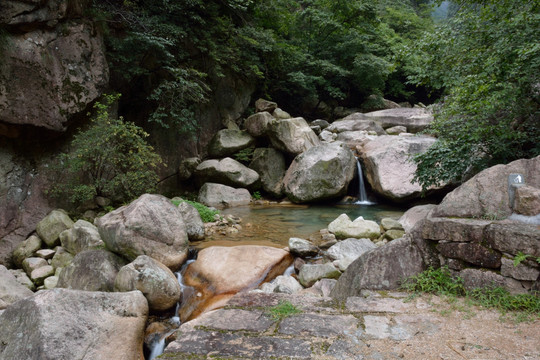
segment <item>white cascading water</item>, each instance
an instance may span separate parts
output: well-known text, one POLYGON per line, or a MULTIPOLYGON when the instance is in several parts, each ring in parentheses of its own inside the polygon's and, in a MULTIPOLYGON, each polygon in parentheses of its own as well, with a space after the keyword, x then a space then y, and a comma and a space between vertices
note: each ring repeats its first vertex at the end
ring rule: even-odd
POLYGON ((355 202, 355 204, 364 205, 370 205, 374 204, 373 202, 369 201, 367 195, 365 187, 362 169, 361 165, 358 159, 357 160, 357 167, 359 182, 359 190, 358 201, 355 202))
MULTIPOLYGON (((146 360, 152 360, 163 353, 165 346, 166 338, 173 333, 176 329, 163 335, 159 340, 152 343, 150 347, 150 354, 146 360)), ((189 264, 196 260, 191 259, 186 262, 179 271, 174 274, 177 276, 178 282, 183 293, 187 286, 183 282, 183 278, 182 273, 189 264)), ((179 327, 181 324, 180 318, 178 313, 180 306, 180 301, 176 305, 174 316, 170 320, 175 326, 179 327)))

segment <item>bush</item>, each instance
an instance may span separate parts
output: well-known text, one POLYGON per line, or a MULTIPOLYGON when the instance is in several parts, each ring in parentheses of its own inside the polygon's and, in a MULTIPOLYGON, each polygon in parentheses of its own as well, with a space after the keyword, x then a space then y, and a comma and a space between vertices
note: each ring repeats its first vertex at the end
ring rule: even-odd
POLYGON ((162 160, 144 140, 149 135, 134 124, 125 121, 121 118, 116 119, 111 117, 109 111, 110 106, 120 97, 116 95, 104 95, 103 102, 97 102, 94 106, 95 114, 90 127, 76 134, 71 143, 69 152, 59 155, 58 162, 62 177, 52 189, 52 195, 67 199, 73 204, 78 205, 91 200, 96 196, 108 197, 116 203, 127 202, 139 196, 144 193, 153 192, 159 179, 156 171, 162 160))
POLYGON ((203 222, 207 223, 208 222, 213 222, 216 214, 219 214, 219 211, 214 209, 210 209, 210 208, 198 202, 187 200, 182 200, 184 199, 180 200, 172 200, 172 203, 176 206, 183 202, 186 202, 194 207, 199 213, 203 222))

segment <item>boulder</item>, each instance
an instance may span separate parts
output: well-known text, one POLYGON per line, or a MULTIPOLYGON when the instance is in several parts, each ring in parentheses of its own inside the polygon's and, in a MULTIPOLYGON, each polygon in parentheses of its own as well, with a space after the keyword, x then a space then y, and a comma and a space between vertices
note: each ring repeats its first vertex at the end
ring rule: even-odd
POLYGON ((349 238, 339 242, 331 247, 327 250, 327 255, 333 260, 340 260, 348 258, 349 259, 355 260, 362 255, 368 251, 377 247, 373 242, 368 239, 364 238, 358 239, 353 238, 349 238))
POLYGON ((11 274, 16 278, 17 282, 30 290, 35 291, 35 285, 30 279, 23 269, 10 269, 11 274))
POLYGON ((351 132, 360 131, 364 131, 368 132, 373 131, 378 135, 384 135, 385 133, 384 129, 378 124, 374 121, 370 119, 359 113, 355 113, 344 118, 344 119, 335 121, 326 128, 327 131, 334 133, 351 132))
POLYGON ((308 257, 317 256, 320 250, 313 244, 309 241, 304 239, 298 238, 290 238, 288 244, 290 252, 294 255, 301 257, 308 257))
POLYGON ((186 226, 186 230, 189 240, 200 240, 204 239, 205 233, 204 224, 199 213, 195 207, 184 201, 178 205, 178 209, 180 212, 186 226))
POLYGON ((56 269, 62 268, 68 266, 73 260, 74 256, 63 248, 64 247, 56 247, 56 252, 51 261, 51 265, 56 269))
POLYGON ((463 283, 464 287, 468 290, 483 288, 505 287, 505 282, 504 277, 494 272, 487 270, 470 268, 460 271, 459 276, 463 279, 463 283))
POLYGON ((327 200, 337 198, 345 195, 349 184, 356 172, 356 160, 351 150, 342 144, 336 143, 318 145, 311 148, 295 158, 286 173, 283 181, 284 185, 284 190, 289 199, 297 203, 303 203, 327 200))
POLYGON ((404 237, 372 250, 364 254, 351 264, 345 272, 339 279, 330 296, 339 300, 344 300, 351 296, 361 296, 361 290, 365 289, 384 290, 397 289, 405 278, 416 275, 425 270, 425 266, 422 257, 421 252, 410 238, 404 237))
POLYGON ((146 194, 126 206, 121 207, 95 220, 101 237, 108 249, 133 261, 138 255, 147 255, 157 260, 173 270, 179 269, 186 259, 188 251, 188 239, 185 225, 180 212, 165 196, 146 194))
POLYGON ((47 261, 45 259, 37 257, 29 257, 31 258, 27 258, 23 261, 22 266, 24 270, 28 276, 35 270, 41 267, 48 265, 47 261))
POLYGON ((263 190, 272 196, 278 198, 283 195, 283 178, 287 169, 284 155, 280 152, 272 148, 258 148, 254 151, 252 160, 248 167, 255 171, 260 175, 261 185, 263 190))
POLYGON ((404 230, 408 233, 416 224, 416 223, 425 218, 429 217, 430 212, 437 206, 433 204, 428 204, 426 205, 421 205, 415 206, 409 209, 402 215, 398 221, 402 225, 404 230))
POLYGON ((203 184, 209 182, 222 184, 234 187, 257 189, 260 184, 260 178, 258 173, 235 160, 230 158, 225 158, 220 160, 207 160, 198 165, 194 174, 200 184, 203 184))
POLYGON ((270 282, 264 283, 261 287, 261 291, 268 293, 278 293, 293 294, 302 291, 303 287, 294 277, 285 275, 280 275, 270 282))
MULTIPOLYGON (((34 295, 34 293, 24 285, 21 285, 14 275, 2 265, 0 265, 0 310, 4 309, 17 301, 34 295)), ((0 354, 1 356, 1 349, 0 354)))
POLYGON ((307 264, 301 267, 298 277, 300 284, 305 287, 310 287, 318 281, 322 279, 336 279, 340 277, 341 273, 333 264, 329 263, 322 264, 307 264))
POLYGON ((404 230, 403 227, 400 222, 394 219, 390 218, 384 218, 382 219, 381 220, 381 224, 382 228, 386 231, 391 230, 404 230))
POLYGON ((310 123, 310 126, 316 126, 320 127, 321 130, 323 130, 330 126, 330 125, 327 120, 322 119, 318 119, 313 121, 310 123))
POLYGON ((337 134, 336 140, 345 143, 350 147, 354 147, 357 145, 363 144, 364 141, 372 140, 375 138, 367 133, 364 129, 359 131, 347 131, 337 134))
POLYGON ((201 188, 198 195, 198 201, 204 205, 218 208, 239 206, 244 205, 249 205, 251 199, 251 195, 247 189, 237 189, 226 185, 211 183, 205 183, 201 188))
POLYGON ((386 128, 386 133, 389 135, 398 135, 403 133, 407 133, 407 128, 404 126, 395 126, 387 129, 386 128))
POLYGON ((271 123, 275 121, 275 119, 270 113, 266 112, 259 112, 248 117, 244 122, 244 126, 249 134, 254 137, 259 137, 267 135, 268 130, 271 123))
POLYGON ((447 195, 434 211, 433 216, 443 217, 500 218, 504 218, 508 216, 512 213, 508 190, 508 175, 517 173, 523 175, 526 184, 540 189, 540 155, 532 159, 525 159, 517 160, 506 165, 497 165, 482 171, 447 195))
POLYGON ((351 221, 347 214, 342 214, 328 225, 328 230, 335 235, 337 239, 355 238, 359 239, 361 238, 376 239, 381 235, 380 226, 376 222, 369 220, 364 220, 361 216, 353 221, 351 221))
POLYGON ((52 289, 57 287, 57 285, 59 278, 58 276, 50 276, 46 278, 45 277, 43 287, 44 285, 44 289, 52 289))
POLYGON ((489 248, 485 247, 478 243, 453 243, 439 242, 436 248, 442 256, 449 258, 462 260, 470 264, 485 268, 498 269, 501 265, 501 255, 500 253, 489 248))
POLYGON ((78 220, 73 226, 72 228, 63 231, 59 236, 62 248, 74 255, 88 249, 95 249, 104 247, 104 244, 100 236, 96 226, 84 220, 78 220))
POLYGON ((48 265, 37 268, 30 273, 30 278, 35 285, 39 286, 43 285, 45 279, 55 274, 55 270, 52 266, 48 265))
MULTIPOLYGON (((375 139, 364 144, 362 148, 361 157, 362 158, 366 177, 373 190, 383 197, 396 202, 402 202, 410 200, 420 196, 422 190, 420 185, 412 182, 413 177, 416 170, 416 165, 411 161, 411 156, 424 152, 437 140, 426 136, 404 137, 395 137, 387 135, 388 136, 380 136, 375 139)), ((430 188, 430 190, 435 190, 435 188, 430 188)))
MULTIPOLYGON (((0 123, 19 125, 31 125, 39 128, 56 131, 65 131, 67 122, 73 115, 82 111, 91 103, 98 98, 108 82, 108 69, 101 34, 90 21, 76 20, 74 21, 63 21, 56 27, 47 27, 31 25, 26 31, 14 31, 9 34, 9 45, 0 54, 0 84, 10 84, 9 87, 0 87, 0 123)), ((47 14, 50 10, 58 7, 60 1, 49 0, 41 2, 16 2, 39 10, 32 13, 39 18, 45 19, 58 16, 47 14), (35 6, 39 3, 47 6, 35 6)), ((9 19, 10 23, 26 22, 25 18, 34 15, 21 13, 19 20, 9 19)), ((65 13, 67 1, 61 1, 65 13)))
POLYGON ((13 260, 14 264, 18 267, 22 267, 22 263, 25 259, 30 257, 41 248, 42 242, 40 238, 35 235, 33 235, 18 245, 15 249, 13 253, 13 260))
POLYGON ((33 296, 20 301, 6 309, 0 316, 0 359, 31 359, 54 360, 66 359, 123 360, 143 360, 143 335, 148 312, 148 307, 145 297, 138 291, 123 293, 113 293, 91 292, 61 289, 41 291, 33 296))
POLYGON ((108 251, 104 250, 86 250, 76 255, 71 264, 64 268, 60 273, 57 287, 89 291, 114 291, 115 279, 119 271, 126 263, 123 259, 108 251))
POLYGON ((59 237, 60 233, 72 227, 74 224, 65 211, 61 210, 53 210, 43 219, 37 224, 36 231, 39 236, 49 247, 53 247, 59 244, 59 237))
POLYGON ((425 220, 422 231, 422 237, 429 240, 451 242, 472 242, 479 243, 484 240, 484 232, 486 228, 491 222, 486 220, 472 219, 448 218, 429 218, 425 220))
POLYGON ((267 112, 271 113, 275 110, 277 109, 277 103, 260 98, 255 102, 255 108, 256 112, 267 112))
POLYGON ((287 112, 279 108, 277 108, 272 112, 272 116, 277 119, 288 119, 293 117, 287 112))
POLYGON ((192 318, 205 311, 217 308, 224 305, 228 299, 238 292, 257 288, 261 283, 271 280, 285 271, 292 262, 292 256, 286 251, 281 249, 263 246, 247 245, 243 246, 227 247, 215 246, 206 248, 200 251, 196 261, 188 266, 184 275, 185 285, 195 287, 194 295, 184 295, 180 315, 182 321, 192 318))
POLYGON ((323 142, 333 142, 337 140, 338 134, 334 133, 331 132, 327 130, 323 130, 319 135, 320 140, 323 142))
POLYGON ((513 278, 517 280, 528 281, 534 282, 540 275, 540 271, 536 268, 528 265, 524 263, 520 263, 514 266, 514 260, 503 257, 501 260, 501 275, 504 276, 513 278))
POLYGON ((55 250, 49 249, 41 249, 37 251, 36 250, 35 255, 38 257, 48 260, 53 258, 56 252, 55 250))
POLYGON ((516 255, 520 252, 532 256, 536 258, 540 257, 540 227, 535 225, 518 223, 508 223, 500 222, 488 225, 485 230, 484 239, 491 248, 498 251, 513 255, 516 255))
POLYGON ((167 267, 146 255, 141 255, 129 264, 122 267, 116 277, 114 284, 115 291, 125 292, 135 290, 140 290, 147 299, 150 310, 163 311, 175 306, 180 299, 182 292, 178 281, 175 275, 167 267))
POLYGON ((362 104, 362 109, 367 112, 370 112, 379 110, 399 108, 402 107, 398 104, 390 100, 386 99, 379 95, 372 94, 366 98, 366 100, 362 104))
POLYGON ((269 137, 274 148, 294 156, 298 155, 315 146, 320 145, 320 141, 316 134, 312 130, 303 118, 294 118, 288 119, 277 120, 269 125, 269 137))
POLYGON ((390 241, 395 240, 404 236, 405 235, 405 231, 403 230, 399 230, 393 229, 391 230, 387 230, 383 235, 384 239, 386 239, 390 241))
POLYGON ((374 120, 384 128, 389 128, 397 126, 404 126, 412 133, 417 133, 423 131, 430 125, 433 120, 433 114, 424 108, 395 108, 391 109, 381 110, 367 113, 363 115, 369 119, 374 120))
POLYGON ((514 210, 516 213, 528 216, 535 216, 540 214, 540 188, 537 188, 530 186, 525 185, 525 186, 518 187, 515 191, 514 210))
POLYGON ((218 158, 229 156, 239 151, 247 148, 254 144, 255 139, 249 133, 239 130, 222 129, 216 133, 208 145, 208 152, 211 157, 218 158))
POLYGON ((178 169, 178 175, 180 180, 185 180, 183 181, 190 179, 194 172, 197 166, 200 164, 201 160, 197 157, 191 157, 182 160, 178 169))

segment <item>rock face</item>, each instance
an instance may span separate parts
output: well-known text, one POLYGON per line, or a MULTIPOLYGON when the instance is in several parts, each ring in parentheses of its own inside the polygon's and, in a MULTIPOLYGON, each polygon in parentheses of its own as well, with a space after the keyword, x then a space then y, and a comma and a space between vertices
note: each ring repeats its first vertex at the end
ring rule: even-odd
POLYGON ((540 188, 540 156, 530 159, 526 159, 518 160, 506 165, 498 165, 485 170, 479 173, 446 196, 432 215, 440 217, 473 217, 477 218, 488 217, 504 218, 510 215, 512 211, 508 193, 508 175, 515 173, 524 175, 525 183, 536 188, 540 188))
POLYGON ((59 236, 62 247, 72 254, 75 255, 84 250, 98 248, 104 246, 104 244, 99 234, 97 227, 90 223, 84 220, 78 220, 71 228, 62 232, 59 236))
POLYGON ((351 296, 360 296, 361 289, 374 289, 378 290, 391 289, 397 289, 404 278, 416 275, 426 269, 420 251, 410 238, 405 238, 395 240, 383 246, 370 251, 361 256, 349 266, 345 272, 339 279, 336 285, 332 291, 331 296, 338 299, 345 299, 351 296))
POLYGON ((217 132, 208 145, 208 151, 210 156, 218 158, 226 157, 246 148, 252 145, 255 140, 251 135, 243 131, 237 130, 224 129, 217 132))
POLYGON ((124 293, 113 293, 91 292, 62 289, 55 289, 40 292, 11 306, 0 315, 0 359, 39 359, 48 360, 87 359, 104 360, 108 359, 131 360, 143 360, 143 335, 148 312, 147 301, 139 291, 124 293))
POLYGON ((433 115, 427 110, 423 108, 396 108, 392 109, 389 109, 371 112, 363 115, 366 117, 374 120, 378 123, 385 129, 397 126, 405 126, 409 132, 414 133, 420 132, 428 127, 433 120, 433 115))
MULTIPOLYGON (((85 21, 64 21, 55 28, 49 29, 36 29, 21 33, 9 34, 9 44, 0 56, 0 61, 3 65, 0 71, 0 84, 9 84, 9 86, 0 86, 0 122, 17 125, 30 125, 56 131, 65 131, 68 117, 83 110, 98 97, 108 82, 108 68, 105 57, 103 41, 92 24, 85 21)), ((66 13, 67 1, 49 0, 41 3, 43 7, 33 13, 27 14, 20 10, 19 15, 12 13, 10 19, 3 19, 6 23, 21 25, 31 21, 41 22, 50 17, 53 22, 66 13), (51 10, 55 8, 64 10, 52 15, 51 10)), ((34 3, 24 4, 34 10, 39 7, 34 3)), ((6 1, 5 7, 20 2, 6 1)))
POLYGON ((269 130, 269 137, 274 148, 294 156, 298 155, 314 146, 320 145, 320 140, 303 118, 293 118, 291 119, 287 119, 277 120, 270 125, 269 130))
POLYGON ((328 225, 328 230, 335 235, 337 239, 356 238, 358 239, 363 238, 374 239, 379 237, 381 232, 380 227, 376 222, 368 220, 364 220, 363 217, 359 217, 352 222, 346 214, 342 214, 328 225))
POLYGON ((197 201, 205 205, 220 208, 247 205, 251 202, 251 195, 247 189, 236 189, 226 185, 211 183, 205 183, 200 189, 197 201))
POLYGON ((166 310, 176 305, 181 296, 181 288, 175 275, 167 267, 153 259, 145 255, 141 255, 131 263, 121 268, 115 280, 114 286, 115 290, 125 292, 135 290, 140 290, 148 301, 148 305, 151 310, 161 311, 166 310))
POLYGON ((4 266, 0 265, 0 311, 17 301, 34 295, 32 291, 19 283, 14 275, 9 271, 4 266))
POLYGON ((410 156, 425 152, 437 139, 423 136, 408 137, 380 136, 372 141, 368 142, 363 146, 361 156, 364 166, 366 178, 375 192, 384 197, 390 200, 398 202, 406 201, 419 196, 421 191, 420 185, 412 182, 413 175, 416 170, 416 165, 410 160, 410 156))
POLYGON ((287 251, 270 247, 246 245, 247 246, 225 247, 217 246, 206 248, 199 252, 197 260, 188 266, 184 276, 185 285, 195 287, 195 292, 199 292, 203 296, 192 296, 184 299, 180 312, 181 320, 184 321, 204 311, 222 306, 231 296, 240 291, 256 288, 260 283, 268 281, 281 274, 292 262, 292 257, 287 251))
POLYGON ((334 144, 324 144, 311 148, 295 158, 286 173, 284 179, 284 190, 289 199, 297 203, 302 203, 332 199, 342 196, 346 193, 349 182, 353 179, 356 169, 356 161, 352 152, 346 147, 341 144, 336 143, 334 144))
POLYGON ((258 173, 235 160, 230 158, 226 158, 219 160, 207 160, 202 162, 195 170, 195 175, 201 185, 208 182, 214 183, 218 183, 234 187, 256 189, 259 185, 259 177, 258 173))
POLYGON ((79 290, 92 291, 114 291, 114 287, 115 279, 120 269, 125 265, 125 261, 111 252, 104 250, 86 250, 76 255, 72 263, 63 269, 60 273, 57 287, 79 290))
POLYGON ((262 189, 274 197, 281 197, 283 194, 283 178, 287 169, 284 155, 280 152, 272 148, 258 148, 254 151, 252 160, 249 167, 257 172, 260 176, 262 189))
POLYGON ((117 209, 96 220, 96 224, 100 234, 108 249, 124 256, 130 260, 134 260, 138 255, 147 255, 157 260, 173 270, 178 269, 187 258, 188 246, 188 239, 185 225, 180 212, 167 198, 159 195, 144 194, 130 204, 117 209))

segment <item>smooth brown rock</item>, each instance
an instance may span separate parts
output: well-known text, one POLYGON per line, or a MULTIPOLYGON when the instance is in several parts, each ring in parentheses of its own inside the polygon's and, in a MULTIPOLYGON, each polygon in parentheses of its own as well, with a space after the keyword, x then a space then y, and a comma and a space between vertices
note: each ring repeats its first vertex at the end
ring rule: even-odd
POLYGON ((268 281, 283 273, 292 262, 292 257, 287 251, 276 248, 261 246, 248 245, 244 246, 227 247, 215 246, 204 249, 199 252, 197 260, 188 266, 184 276, 184 284, 195 287, 195 294, 189 298, 184 297, 183 303, 180 312, 181 320, 184 321, 201 313, 224 305, 227 300, 238 292, 256 288, 263 282, 268 281), (197 296, 198 291, 202 296, 197 296))
POLYGON ((110 250, 125 257, 130 260, 134 260, 138 255, 147 255, 157 260, 173 270, 179 269, 186 259, 188 250, 188 239, 185 225, 180 212, 168 199, 160 195, 145 194, 128 205, 117 209, 96 220, 96 224, 102 239, 110 250))

